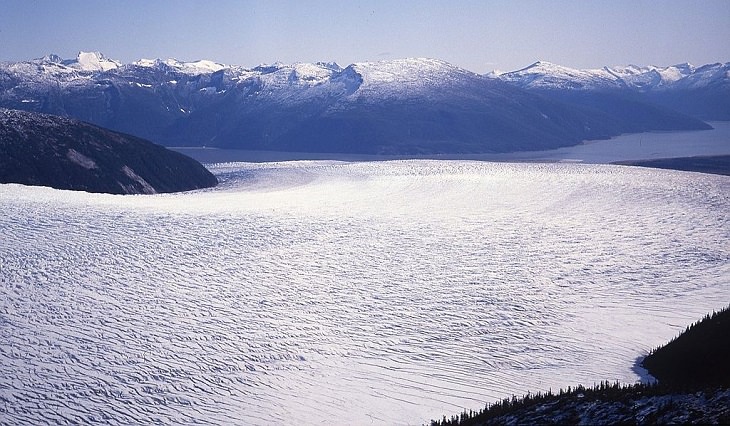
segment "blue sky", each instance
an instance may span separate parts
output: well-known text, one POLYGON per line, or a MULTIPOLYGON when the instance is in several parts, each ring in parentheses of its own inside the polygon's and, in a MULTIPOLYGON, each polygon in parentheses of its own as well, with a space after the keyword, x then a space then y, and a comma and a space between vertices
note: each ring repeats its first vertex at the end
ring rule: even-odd
POLYGON ((12 61, 36 58, 52 52, 69 59, 81 50, 102 52, 108 57, 128 62, 143 58, 176 58, 187 61, 207 59, 228 64, 255 66, 263 63, 333 61, 346 65, 353 62, 410 57, 430 57, 442 59, 476 72, 519 69, 537 60, 545 60, 576 68, 589 68, 607 65, 645 64, 668 65, 683 62, 697 64, 730 61, 730 0, 661 0, 648 1, 636 0, 450 1, 335 1, 321 0, 278 1, 90 0, 0 0, 0 61, 12 61))

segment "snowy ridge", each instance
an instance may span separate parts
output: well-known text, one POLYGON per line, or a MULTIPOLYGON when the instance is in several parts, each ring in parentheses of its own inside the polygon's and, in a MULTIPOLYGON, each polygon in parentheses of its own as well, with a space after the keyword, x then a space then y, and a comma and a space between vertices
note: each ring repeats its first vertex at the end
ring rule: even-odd
POLYGON ((293 101, 296 96, 313 97, 307 90, 327 83, 337 87, 318 91, 317 96, 327 93, 354 93, 356 89, 362 89, 354 96, 406 97, 439 87, 447 88, 450 83, 481 78, 498 79, 526 89, 557 89, 580 90, 615 89, 656 90, 678 88, 699 88, 719 83, 727 85, 730 78, 730 63, 706 65, 698 68, 690 64, 680 64, 667 67, 645 66, 606 67, 599 69, 573 69, 541 60, 521 70, 504 73, 493 73, 481 76, 437 59, 413 58, 371 62, 354 63, 344 68, 332 62, 261 65, 253 68, 226 65, 208 60, 187 62, 174 59, 143 59, 127 64, 107 58, 100 52, 80 52, 75 59, 64 59, 52 54, 38 59, 13 63, 0 63, 0 74, 5 73, 26 84, 79 84, 79 79, 94 80, 107 78, 111 75, 145 84, 150 88, 162 85, 177 84, 182 76, 193 77, 223 72, 230 87, 217 87, 217 92, 244 83, 257 86, 256 94, 293 101), (295 93, 273 93, 293 89, 295 93))
POLYGON ((181 72, 190 75, 195 75, 211 73, 219 71, 228 68, 226 65, 207 60, 201 60, 190 62, 183 62, 172 58, 167 60, 155 59, 143 59, 133 62, 132 65, 140 67, 157 68, 167 68, 181 72))
POLYGON ((501 80, 516 84, 524 88, 582 89, 605 85, 616 85, 620 79, 606 69, 592 70, 582 70, 574 69, 543 61, 538 61, 531 65, 520 70, 502 74, 497 77, 501 80))
POLYGON ((565 89, 578 90, 621 89, 625 88, 642 91, 658 90, 680 88, 698 88, 707 86, 717 82, 723 82, 727 84, 729 78, 730 63, 720 64, 712 64, 697 68, 689 63, 680 64, 666 67, 629 65, 622 67, 604 67, 600 69, 574 69, 543 61, 540 61, 520 70, 499 74, 494 77, 523 88, 532 89, 565 89))
POLYGON ((441 60, 426 58, 411 58, 407 59, 356 63, 350 66, 355 72, 361 76, 363 81, 362 90, 366 93, 380 93, 382 97, 404 97, 421 93, 427 90, 446 85, 450 82, 461 81, 468 79, 480 78, 477 74, 461 69, 441 60))
POLYGON ((434 87, 461 79, 483 78, 476 74, 435 59, 417 58, 386 61, 357 63, 344 68, 333 62, 328 62, 261 65, 253 68, 230 66, 207 60, 185 62, 174 59, 143 59, 124 65, 97 52, 80 52, 76 59, 64 60, 55 54, 29 61, 0 64, 0 72, 4 71, 27 84, 40 85, 37 90, 46 90, 43 85, 76 85, 79 79, 93 80, 110 78, 109 74, 127 80, 138 87, 152 88, 163 85, 181 85, 181 77, 207 76, 224 71, 227 87, 217 87, 216 92, 222 92, 235 86, 249 86, 254 88, 253 93, 274 100, 294 102, 324 95, 351 94, 363 85, 363 92, 369 96, 400 97, 417 94, 434 87), (318 87, 328 84, 332 87, 318 87))
POLYGON ((101 72, 115 70, 122 66, 121 62, 106 58, 102 53, 96 52, 82 52, 78 53, 77 57, 73 59, 62 59, 59 55, 51 54, 34 60, 15 63, 0 63, 0 69, 7 69, 13 71, 18 75, 46 75, 56 77, 63 75, 71 75, 75 76, 79 73, 86 73, 101 72))
MULTIPOLYGON (((310 87, 335 80, 346 70, 359 75, 365 89, 372 91, 381 89, 387 86, 400 88, 404 91, 417 91, 456 79, 479 77, 474 73, 440 60, 427 58, 412 58, 382 61, 355 63, 344 68, 333 62, 328 62, 262 65, 252 68, 231 66, 208 60, 187 62, 174 59, 143 59, 127 64, 105 57, 101 52, 80 52, 75 59, 64 59, 54 54, 28 61, 0 63, 0 71, 6 71, 23 80, 72 80, 82 76, 88 77, 95 73, 112 72, 123 77, 134 71, 141 72, 145 70, 184 74, 190 76, 207 75, 222 71, 228 72, 231 80, 237 82, 259 77, 270 88, 299 87, 310 87)), ((631 65, 620 67, 605 67, 598 69, 575 69, 544 61, 539 61, 520 70, 502 73, 494 72, 486 75, 524 88, 565 89, 578 89, 589 90, 607 88, 628 88, 647 90, 680 87, 696 88, 706 86, 718 81, 730 81, 730 63, 717 63, 696 67, 688 63, 664 67, 631 65)))
POLYGON ((722 63, 708 64, 698 68, 692 73, 685 78, 677 82, 677 85, 689 89, 693 89, 707 87, 717 84, 719 81, 725 89, 730 86, 730 62, 726 63, 722 63))
POLYGON ((316 98, 342 92, 338 88, 327 85, 342 69, 335 64, 317 63, 303 63, 287 64, 277 63, 272 65, 261 65, 251 70, 239 69, 235 72, 238 81, 244 84, 253 82, 255 89, 253 93, 265 99, 281 102, 285 104, 295 104, 316 98))

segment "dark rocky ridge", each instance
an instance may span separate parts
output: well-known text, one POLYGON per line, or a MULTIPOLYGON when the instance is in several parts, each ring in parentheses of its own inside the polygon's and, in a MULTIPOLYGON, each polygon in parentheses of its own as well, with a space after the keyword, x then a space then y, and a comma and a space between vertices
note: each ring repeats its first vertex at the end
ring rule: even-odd
POLYGON ((203 166, 193 159, 140 138, 111 131, 73 119, 23 111, 0 109, 0 183, 15 183, 100 193, 125 194, 148 194, 191 190, 215 186, 218 180, 203 166))

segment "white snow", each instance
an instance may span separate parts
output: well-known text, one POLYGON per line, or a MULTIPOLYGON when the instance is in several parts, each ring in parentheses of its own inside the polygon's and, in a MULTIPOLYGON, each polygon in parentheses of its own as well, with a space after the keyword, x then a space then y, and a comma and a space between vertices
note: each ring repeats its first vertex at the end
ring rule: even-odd
POLYGON ((594 87, 615 86, 619 84, 619 78, 607 69, 582 70, 565 67, 545 61, 539 61, 521 70, 501 74, 497 77, 503 80, 518 83, 521 87, 530 88, 540 88, 544 87, 559 88, 568 88, 585 89, 594 87))
POLYGON ((449 83, 463 79, 479 78, 476 74, 440 60, 427 58, 410 58, 406 59, 372 62, 356 63, 351 66, 363 78, 363 83, 356 95, 360 96, 375 95, 377 99, 388 98, 402 98, 417 94, 425 90, 433 90, 434 88, 448 86, 449 83))
POLYGON ((99 52, 79 52, 75 60, 63 61, 63 64, 71 68, 83 71, 107 71, 115 69, 122 65, 117 61, 105 58, 105 56, 99 52))
POLYGON ((189 62, 180 61, 174 58, 170 58, 165 60, 157 59, 141 59, 132 63, 134 65, 141 67, 153 68, 155 67, 166 66, 186 74, 191 75, 208 74, 229 68, 226 65, 207 60, 201 60, 189 62))
MULTIPOLYGON (((697 68, 688 63, 665 67, 649 66, 641 67, 634 65, 611 67, 606 67, 599 69, 573 69, 543 61, 539 61, 523 69, 511 72, 499 74, 497 78, 513 83, 525 88, 602 89, 627 87, 640 90, 653 90, 670 88, 692 81, 694 87, 700 87, 723 78, 705 67, 697 68)), ((729 64, 714 64, 727 70, 729 64)))
MULTIPOLYGON (((340 97, 344 102, 334 108, 344 108, 349 101, 364 100, 377 103, 392 99, 406 99, 410 96, 420 96, 423 90, 447 93, 454 84, 469 82, 484 77, 436 59, 414 58, 352 64, 344 68, 333 62, 304 63, 263 65, 253 68, 230 66, 207 60, 186 62, 175 59, 142 59, 127 65, 108 59, 100 52, 80 52, 76 59, 62 60, 55 55, 29 61, 13 63, 0 63, 0 69, 23 81, 23 90, 18 92, 19 100, 31 99, 34 93, 46 93, 60 86, 62 90, 108 81, 108 76, 99 73, 112 73, 140 87, 149 88, 164 85, 186 85, 185 90, 197 92, 205 86, 200 86, 197 79, 189 79, 182 76, 202 76, 208 80, 199 83, 215 87, 218 94, 234 88, 242 88, 246 95, 252 95, 290 106, 295 106, 320 98, 340 97), (225 71, 223 78, 211 85, 212 73, 225 71)), ((670 90, 674 88, 694 88, 729 84, 730 63, 694 67, 690 64, 680 64, 668 67, 645 66, 607 67, 600 69, 578 70, 542 61, 521 70, 503 73, 492 73, 486 77, 501 79, 525 88, 569 88, 573 89, 626 88, 637 90, 670 90)))
POLYGON ((98 168, 98 167, 94 160, 84 155, 73 149, 69 149, 66 155, 68 159, 82 167, 88 169, 94 169, 98 168))
POLYGON ((730 177, 605 165, 489 163, 460 161, 405 161, 358 163, 309 161, 255 164, 243 163, 210 166, 223 183, 213 190, 150 196, 117 196, 0 184, 0 263, 0 393, 7 422, 63 422, 162 423, 317 424, 419 424, 515 394, 607 380, 635 381, 634 360, 730 298, 730 247, 726 244, 730 227, 730 177))

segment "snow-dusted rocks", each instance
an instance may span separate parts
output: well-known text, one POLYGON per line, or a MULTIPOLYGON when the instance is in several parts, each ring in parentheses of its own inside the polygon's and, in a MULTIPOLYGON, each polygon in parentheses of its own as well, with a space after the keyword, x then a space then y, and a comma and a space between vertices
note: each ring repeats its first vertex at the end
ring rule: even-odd
POLYGON ((228 68, 222 64, 207 60, 201 60, 190 62, 183 62, 176 59, 169 59, 165 60, 157 59, 152 60, 148 59, 142 59, 131 64, 140 67, 157 68, 168 69, 178 71, 190 75, 196 75, 216 72, 226 68, 228 68))
POLYGON ((620 87, 619 78, 606 69, 588 70, 573 69, 544 61, 538 61, 523 69, 498 75, 499 79, 525 89, 551 89, 555 90, 572 89, 581 89, 586 90, 609 87, 620 87))
POLYGON ((139 138, 110 131, 72 119, 30 112, 4 109, 0 108, 0 183, 17 183, 31 185, 49 186, 55 188, 119 194, 173 192, 209 187, 217 185, 217 179, 199 163, 185 156, 139 138))
POLYGON ((629 89, 638 91, 667 90, 690 88, 696 89, 720 83, 727 86, 730 81, 730 63, 707 65, 697 68, 688 63, 680 64, 666 67, 629 65, 624 67, 605 67, 598 69, 574 69, 543 61, 539 61, 529 66, 516 71, 498 74, 496 78, 523 88, 530 89, 563 90, 561 89, 586 90, 629 89))
POLYGON ((599 107, 606 104, 605 97, 610 96, 614 105, 618 100, 637 102, 675 111, 704 120, 730 120, 730 63, 717 63, 696 67, 687 63, 665 67, 645 66, 606 67, 598 69, 573 69, 546 62, 540 61, 520 70, 491 76, 520 88, 538 92, 549 97, 563 100, 578 101, 582 107, 588 106, 585 101, 590 95, 598 95, 601 99, 599 107))

